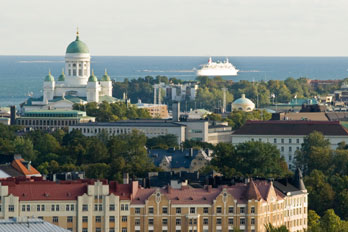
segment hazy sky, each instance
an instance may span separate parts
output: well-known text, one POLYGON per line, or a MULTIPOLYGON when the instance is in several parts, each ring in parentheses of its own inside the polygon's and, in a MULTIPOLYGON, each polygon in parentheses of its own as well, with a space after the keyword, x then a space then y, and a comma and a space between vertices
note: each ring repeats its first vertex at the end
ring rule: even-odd
POLYGON ((0 55, 64 55, 66 47, 75 37, 76 26, 80 28, 80 39, 87 43, 92 55, 122 55, 209 56, 348 56, 348 0, 122 0, 8 0, 0 0, 0 55))

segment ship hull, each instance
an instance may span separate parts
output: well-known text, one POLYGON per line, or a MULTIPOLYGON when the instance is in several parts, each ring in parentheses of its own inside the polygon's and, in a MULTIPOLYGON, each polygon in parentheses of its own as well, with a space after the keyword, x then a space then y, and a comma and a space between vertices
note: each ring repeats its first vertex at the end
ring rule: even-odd
POLYGON ((196 75, 199 76, 206 76, 210 77, 219 76, 237 76, 239 70, 233 70, 227 69, 223 70, 219 70, 213 69, 215 70, 209 69, 199 69, 201 70, 197 70, 196 75))

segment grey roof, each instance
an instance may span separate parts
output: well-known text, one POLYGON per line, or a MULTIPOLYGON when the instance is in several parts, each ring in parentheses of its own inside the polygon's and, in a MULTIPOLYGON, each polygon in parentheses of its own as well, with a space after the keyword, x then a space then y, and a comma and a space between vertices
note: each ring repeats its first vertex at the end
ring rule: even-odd
POLYGON ((278 181, 274 181, 273 183, 274 187, 281 191, 282 193, 286 195, 287 193, 291 193, 291 195, 295 195, 302 194, 304 193, 302 191, 291 184, 289 183, 282 183, 278 181))
POLYGON ((170 120, 154 120, 151 119, 147 120, 122 120, 114 122, 99 122, 81 123, 74 126, 92 126, 111 127, 118 127, 123 126, 127 127, 131 126, 146 127, 183 127, 186 125, 182 125, 178 123, 173 122, 170 120))
POLYGON ((0 232, 69 232, 69 230, 67 230, 58 226, 54 225, 42 220, 38 219, 24 219, 20 221, 14 218, 15 219, 10 219, 6 220, 4 219, 0 219, 0 232))
POLYGON ((192 160, 199 154, 199 150, 192 150, 192 155, 190 155, 190 149, 181 150, 167 149, 169 150, 159 149, 151 149, 153 150, 149 150, 148 155, 153 161, 155 165, 155 166, 159 166, 163 159, 167 157, 169 157, 170 160, 171 158, 170 164, 171 168, 190 168, 192 160))
POLYGON ((8 175, 12 177, 24 176, 21 172, 17 171, 11 164, 1 164, 0 166, 0 170, 4 172, 8 175))

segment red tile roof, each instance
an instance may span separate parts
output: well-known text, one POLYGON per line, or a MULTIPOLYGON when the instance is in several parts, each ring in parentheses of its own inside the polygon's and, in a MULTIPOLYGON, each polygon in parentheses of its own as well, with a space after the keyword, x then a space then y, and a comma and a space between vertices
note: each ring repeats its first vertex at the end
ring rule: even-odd
POLYGON ((20 201, 24 201, 57 200, 76 200, 78 196, 80 196, 87 192, 87 183, 62 183, 58 184, 54 182, 44 181, 36 181, 32 182, 28 181, 18 182, 20 183, 2 181, 2 185, 8 185, 9 194, 13 194, 14 196, 18 196, 20 201))
POLYGON ((277 121, 247 121, 246 124, 239 129, 234 132, 233 135, 302 135, 307 135, 314 131, 318 131, 322 133, 327 136, 348 136, 348 131, 337 121, 294 121, 281 120, 277 121))
POLYGON ((23 175, 28 176, 41 176, 40 172, 35 169, 30 163, 28 163, 29 167, 29 169, 22 163, 26 161, 23 159, 16 159, 12 161, 12 165, 15 169, 23 174, 23 175))

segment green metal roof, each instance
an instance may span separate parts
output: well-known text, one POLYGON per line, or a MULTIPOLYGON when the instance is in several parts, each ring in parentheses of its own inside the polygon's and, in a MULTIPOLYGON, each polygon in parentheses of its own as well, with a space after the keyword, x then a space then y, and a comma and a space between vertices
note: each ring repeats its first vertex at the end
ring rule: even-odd
POLYGON ((52 76, 50 71, 49 70, 49 74, 46 76, 44 81, 47 82, 54 82, 54 77, 52 76))
POLYGON ((96 76, 95 77, 94 72, 92 69, 92 73, 88 80, 88 82, 98 82, 98 80, 96 76))
POLYGON ((67 46, 66 53, 89 53, 89 50, 86 44, 80 40, 79 41, 79 36, 77 33, 76 40, 72 42, 67 46))
POLYGON ((65 81, 65 75, 63 69, 62 72, 60 76, 58 77, 58 81, 65 81))
POLYGON ((105 72, 101 79, 101 81, 111 81, 110 77, 107 73, 106 69, 105 72))

